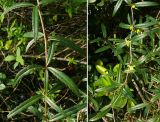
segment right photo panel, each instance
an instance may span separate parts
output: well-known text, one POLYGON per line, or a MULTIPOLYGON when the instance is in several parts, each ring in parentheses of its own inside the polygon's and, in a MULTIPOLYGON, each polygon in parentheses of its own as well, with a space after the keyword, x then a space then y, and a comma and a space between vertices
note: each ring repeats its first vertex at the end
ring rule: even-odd
POLYGON ((160 122, 160 1, 158 0, 89 0, 88 3, 88 121, 93 122, 160 122))

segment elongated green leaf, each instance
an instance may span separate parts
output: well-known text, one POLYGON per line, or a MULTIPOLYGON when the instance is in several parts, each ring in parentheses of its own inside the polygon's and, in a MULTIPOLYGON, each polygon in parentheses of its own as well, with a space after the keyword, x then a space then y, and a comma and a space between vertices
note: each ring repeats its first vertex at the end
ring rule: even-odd
POLYGON ((128 109, 129 112, 135 111, 136 110, 141 109, 149 105, 148 103, 142 103, 140 104, 139 104, 128 109))
POLYGON ((87 98, 89 99, 89 103, 93 105, 95 111, 98 111, 99 109, 99 105, 97 101, 93 98, 90 96, 87 98))
POLYGON ((83 56, 85 55, 84 51, 77 45, 72 41, 68 39, 64 38, 60 36, 53 36, 51 40, 55 41, 60 42, 61 45, 66 46, 78 52, 83 56))
POLYGON ((120 22, 119 27, 126 29, 129 29, 130 27, 130 25, 129 24, 121 23, 120 22))
POLYGON ((9 7, 4 10, 3 15, 4 15, 9 12, 15 9, 23 7, 33 7, 34 5, 35 4, 24 2, 20 2, 22 3, 16 3, 10 7, 9 7))
POLYGON ((96 121, 102 118, 103 117, 105 117, 108 112, 109 112, 111 108, 111 104, 108 105, 103 107, 94 117, 89 120, 90 121, 96 121))
POLYGON ((49 71, 62 82, 72 90, 72 92, 74 92, 78 97, 80 95, 79 90, 77 86, 72 79, 67 76, 67 75, 60 71, 52 67, 48 67, 49 71))
POLYGON ((29 107, 30 106, 36 102, 43 97, 41 96, 43 95, 36 95, 32 97, 23 102, 18 106, 11 111, 9 113, 7 116, 7 118, 10 118, 18 114, 29 107))
POLYGON ((151 81, 156 81, 154 82, 160 83, 160 79, 158 79, 154 76, 151 76, 151 81))
POLYGON ((13 55, 8 55, 7 58, 6 56, 4 60, 9 62, 15 60, 17 58, 13 55))
POLYGON ((56 105, 55 101, 52 100, 48 97, 46 95, 44 100, 48 103, 49 106, 55 110, 60 113, 63 113, 63 110, 57 105, 56 105))
MULTIPOLYGON (((34 38, 34 33, 32 32, 26 32, 23 36, 23 37, 30 38, 34 38)), ((35 43, 35 40, 33 39, 30 41, 29 41, 26 47, 26 51, 25 49, 26 53, 30 47, 35 43)), ((37 39, 38 39, 44 36, 44 34, 40 32, 38 32, 37 39)))
POLYGON ((35 65, 31 65, 29 66, 28 66, 19 71, 16 76, 14 82, 13 86, 17 85, 22 78, 30 73, 40 67, 35 65))
POLYGON ((102 23, 101 25, 102 35, 103 33, 103 38, 106 38, 107 36, 106 26, 102 23))
POLYGON ((158 23, 156 22, 147 22, 140 24, 136 24, 135 27, 138 28, 146 28, 154 25, 158 23))
POLYGON ((38 30, 39 20, 38 7, 39 6, 35 6, 33 9, 32 16, 32 30, 34 34, 34 39, 36 42, 38 35, 38 30))
POLYGON ((155 2, 145 1, 141 2, 139 2, 135 3, 136 7, 141 7, 154 6, 158 6, 159 4, 155 2))
POLYGON ((72 107, 65 110, 64 111, 65 114, 63 114, 59 113, 55 115, 53 119, 49 120, 51 122, 55 121, 66 118, 67 117, 71 115, 76 113, 82 109, 86 107, 86 103, 80 103, 82 104, 78 104, 72 107))
POLYGON ((34 39, 30 40, 32 41, 29 41, 26 47, 26 50, 25 51, 27 52, 31 46, 35 43, 34 39))
POLYGON ((88 0, 88 3, 92 3, 96 2, 96 0, 88 0))
POLYGON ((49 48, 48 53, 48 59, 47 66, 49 64, 53 57, 53 55, 56 49, 56 42, 52 42, 52 43, 49 48))
POLYGON ((120 93, 114 96, 113 97, 111 101, 111 104, 113 108, 124 108, 125 104, 126 106, 127 100, 125 97, 125 96, 122 95, 122 93, 120 93))
POLYGON ((147 60, 148 57, 145 55, 143 55, 137 60, 136 65, 139 65, 143 63, 147 60))
POLYGON ((93 39, 95 40, 90 40, 89 42, 90 44, 95 43, 99 43, 102 39, 98 37, 99 38, 93 39))
POLYGON ((42 4, 44 6, 54 2, 57 2, 59 0, 41 0, 40 4, 42 4))
POLYGON ((132 38, 133 41, 137 41, 142 39, 146 37, 148 34, 147 33, 143 33, 138 35, 137 35, 132 38))
POLYGON ((117 12, 121 5, 123 1, 124 0, 118 0, 118 1, 115 6, 113 12, 112 16, 114 16, 117 12))
MULTIPOLYGON (((33 38, 34 37, 34 33, 32 32, 28 32, 24 33, 23 37, 29 38, 33 38)), ((38 36, 37 39, 38 39, 44 36, 45 35, 41 32, 38 32, 38 36)))
POLYGON ((132 98, 134 97, 129 87, 127 87, 123 89, 123 95, 128 99, 129 99, 135 103, 137 102, 132 98))

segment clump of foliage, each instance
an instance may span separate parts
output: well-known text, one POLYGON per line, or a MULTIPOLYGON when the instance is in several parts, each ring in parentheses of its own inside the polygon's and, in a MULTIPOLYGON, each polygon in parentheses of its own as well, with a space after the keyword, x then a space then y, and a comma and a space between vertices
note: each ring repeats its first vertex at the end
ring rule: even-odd
POLYGON ((86 63, 86 54, 85 56, 86 48, 86 33, 84 28, 86 27, 86 1, 66 0, 27 0, 23 1, 19 0, 0 0, 0 6, 1 10, 0 15, 0 27, 1 25, 0 34, 1 32, 0 41, 0 113, 0 121, 35 121, 39 122, 58 121, 86 121, 86 63))
POLYGON ((160 74, 159 70, 160 66, 160 57, 159 53, 160 49, 160 20, 159 1, 135 0, 100 0, 89 0, 90 3, 89 8, 89 53, 89 75, 89 121, 110 121, 119 122, 123 121, 132 122, 145 122, 143 121, 160 122, 160 106, 159 102, 160 98, 160 74))

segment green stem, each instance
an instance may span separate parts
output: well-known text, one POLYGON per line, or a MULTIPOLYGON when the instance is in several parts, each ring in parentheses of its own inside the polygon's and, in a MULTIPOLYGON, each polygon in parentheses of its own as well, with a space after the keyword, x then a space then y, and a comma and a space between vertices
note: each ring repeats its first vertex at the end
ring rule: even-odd
MULTIPOLYGON (((45 30, 44 26, 45 28, 44 24, 41 10, 40 5, 40 4, 39 0, 37 0, 38 9, 41 25, 44 36, 45 51, 45 79, 44 83, 45 91, 44 90, 45 94, 44 92, 45 96, 48 96, 48 67, 47 69, 48 65, 47 63, 48 61, 48 50, 47 45, 48 47, 47 41, 47 37, 45 31, 45 30)), ((45 121, 48 122, 48 115, 47 117, 48 113, 48 107, 46 101, 45 103, 45 121)))

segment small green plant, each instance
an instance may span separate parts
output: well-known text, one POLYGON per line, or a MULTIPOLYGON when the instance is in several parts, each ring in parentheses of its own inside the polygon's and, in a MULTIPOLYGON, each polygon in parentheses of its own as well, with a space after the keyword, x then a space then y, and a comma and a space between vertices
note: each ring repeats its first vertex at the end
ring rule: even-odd
POLYGON ((160 4, 155 1, 143 1, 123 0, 107 1, 103 0, 99 4, 99 1, 94 0, 90 0, 90 14, 89 19, 91 22, 89 28, 89 47, 91 47, 91 56, 90 60, 89 85, 89 104, 91 111, 89 114, 89 121, 113 121, 117 122, 122 121, 151 121, 158 122, 160 119, 159 115, 160 111, 156 109, 158 97, 159 91, 159 58, 159 30, 160 32, 159 23, 159 10, 155 9, 155 16, 151 16, 151 12, 153 8, 153 6, 158 8, 160 4), (148 7, 147 12, 143 11, 144 7, 148 7), (94 32, 93 27, 95 27, 98 29, 94 32), (101 59, 101 60, 96 61, 97 57, 101 59), (101 3, 102 6, 98 6, 101 3), (97 14, 98 12, 100 16, 97 14))
POLYGON ((75 58, 72 58, 68 57, 69 62, 68 60, 68 65, 74 64, 78 64, 77 63, 74 59, 75 58))
MULTIPOLYGON (((86 76, 82 71, 74 72, 74 74, 81 74, 78 78, 67 72, 67 69, 63 68, 67 65, 75 64, 77 64, 77 58, 79 59, 85 57, 85 51, 71 39, 66 38, 70 33, 70 29, 66 30, 64 29, 57 33, 48 27, 50 26, 55 27, 55 25, 51 25, 48 18, 53 18, 56 23, 63 23, 68 21, 68 14, 73 22, 75 13, 77 14, 76 17, 78 17, 79 8, 85 5, 87 1, 75 1, 69 5, 69 1, 39 0, 35 2, 31 0, 24 2, 5 1, 1 0, 0 5, 2 12, 0 13, 1 27, 0 33, 2 33, 2 37, 0 41, 0 58, 3 60, 0 63, 0 94, 1 92, 0 99, 1 101, 0 106, 2 113, 0 113, 0 120, 5 121, 39 121, 43 122, 56 121, 82 121, 86 119, 86 111, 82 111, 86 108, 86 90, 83 84, 87 84, 83 80, 86 76), (73 55, 76 51, 77 57, 66 59, 64 56, 72 51, 73 55), (61 5, 60 9, 55 8, 54 10, 46 8, 51 5, 56 7, 61 5), (61 51, 64 52, 59 58, 54 56, 61 54, 61 51), (67 10, 68 6, 72 9, 67 10), (67 13, 63 13, 66 9, 67 13), (61 31, 65 30, 65 32, 61 31)), ((80 66, 84 64, 80 64, 77 69, 85 70, 86 66, 80 66)), ((74 35, 68 38, 75 38, 74 35)), ((64 23, 68 26, 70 24, 64 23)))
POLYGON ((14 65, 14 70, 19 64, 24 65, 24 61, 22 57, 20 48, 18 47, 16 51, 16 55, 9 55, 6 57, 5 57, 4 61, 11 62, 12 61, 16 61, 16 63, 14 65))

